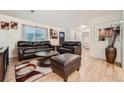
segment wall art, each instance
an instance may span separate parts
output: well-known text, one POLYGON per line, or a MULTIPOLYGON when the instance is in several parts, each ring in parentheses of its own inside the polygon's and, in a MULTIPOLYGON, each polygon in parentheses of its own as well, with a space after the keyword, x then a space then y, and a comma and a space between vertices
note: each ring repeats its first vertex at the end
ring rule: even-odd
POLYGON ((58 32, 56 30, 52 29, 50 29, 50 39, 58 39, 58 32))
POLYGON ((1 21, 1 29, 4 30, 9 30, 9 22, 1 21))
POLYGON ((16 22, 11 21, 10 25, 11 29, 18 29, 18 23, 16 22))

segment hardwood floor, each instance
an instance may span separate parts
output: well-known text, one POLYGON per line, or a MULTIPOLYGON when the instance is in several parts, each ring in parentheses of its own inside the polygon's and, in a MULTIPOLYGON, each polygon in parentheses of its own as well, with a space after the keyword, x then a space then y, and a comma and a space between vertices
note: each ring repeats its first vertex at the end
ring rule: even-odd
MULTIPOLYGON (((88 50, 84 49, 82 51, 82 58, 80 71, 76 71, 70 75, 68 81, 73 82, 123 82, 124 80, 124 69, 123 69, 120 67, 119 66, 110 64, 106 62, 106 61, 91 57, 90 55, 89 57, 89 54, 88 50)), ((6 74, 5 79, 4 81, 7 82, 15 82, 15 76, 14 65, 20 62, 18 61, 12 61, 9 66, 6 74)), ((56 74, 55 73, 51 73, 37 80, 36 82, 63 82, 63 79, 56 74)))

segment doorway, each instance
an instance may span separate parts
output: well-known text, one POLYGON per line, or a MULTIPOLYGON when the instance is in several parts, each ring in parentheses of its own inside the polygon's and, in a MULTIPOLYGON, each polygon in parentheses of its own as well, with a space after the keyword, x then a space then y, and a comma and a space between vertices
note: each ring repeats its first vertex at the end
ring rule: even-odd
POLYGON ((65 32, 59 32, 59 43, 60 45, 64 43, 63 42, 65 41, 65 32))
POLYGON ((85 48, 89 48, 89 32, 82 32, 82 46, 85 48))

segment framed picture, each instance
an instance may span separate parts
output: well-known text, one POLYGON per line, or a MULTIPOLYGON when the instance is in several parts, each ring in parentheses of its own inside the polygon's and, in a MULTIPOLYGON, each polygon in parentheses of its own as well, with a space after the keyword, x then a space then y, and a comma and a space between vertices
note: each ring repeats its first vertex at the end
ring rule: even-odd
POLYGON ((112 27, 107 28, 99 29, 98 28, 99 36, 99 41, 105 41, 106 36, 107 37, 111 37, 112 33, 112 27))
POLYGON ((9 22, 1 21, 1 29, 4 30, 9 30, 9 22))
MULTIPOLYGON (((112 35, 113 31, 112 30, 114 26, 120 24, 119 21, 116 21, 116 22, 119 22, 115 24, 115 20, 114 22, 113 20, 112 22, 108 22, 99 24, 94 24, 93 28, 94 26, 93 30, 94 29, 92 38, 94 38, 92 40, 96 42, 99 41, 108 41, 108 40, 112 35)), ((119 36, 118 35, 118 37, 119 37, 119 36)))
POLYGON ((56 30, 52 29, 50 29, 50 39, 57 39, 58 37, 58 32, 56 30))
POLYGON ((11 29, 18 29, 18 23, 16 22, 11 21, 10 25, 11 27, 11 29))

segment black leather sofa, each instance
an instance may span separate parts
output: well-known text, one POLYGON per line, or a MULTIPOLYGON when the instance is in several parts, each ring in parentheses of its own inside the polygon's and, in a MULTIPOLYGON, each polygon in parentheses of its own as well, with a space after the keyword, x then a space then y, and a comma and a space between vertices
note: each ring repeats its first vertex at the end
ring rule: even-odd
POLYGON ((74 54, 81 55, 82 50, 81 43, 82 42, 76 41, 65 41, 63 44, 57 47, 57 51, 61 54, 66 53, 70 53, 74 54))
POLYGON ((37 57, 35 54, 37 52, 44 51, 48 51, 56 49, 54 48, 55 47, 51 45, 50 41, 44 41, 34 42, 22 41, 18 41, 17 45, 18 49, 18 57, 19 61, 21 61, 25 59, 27 59, 37 57))

